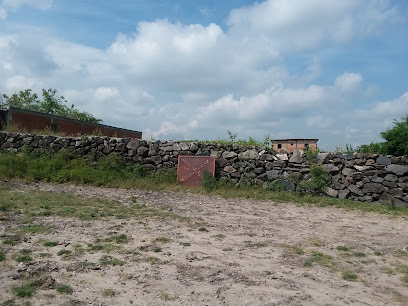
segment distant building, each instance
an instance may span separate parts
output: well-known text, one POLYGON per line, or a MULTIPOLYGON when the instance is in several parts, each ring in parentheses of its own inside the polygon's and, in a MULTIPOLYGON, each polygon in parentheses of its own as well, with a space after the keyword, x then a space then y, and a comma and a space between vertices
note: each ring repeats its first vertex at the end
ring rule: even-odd
POLYGON ((295 150, 303 150, 308 149, 313 150, 317 150, 317 143, 319 139, 277 139, 273 140, 273 149, 278 152, 280 152, 284 150, 288 151, 289 153, 294 151, 295 150))

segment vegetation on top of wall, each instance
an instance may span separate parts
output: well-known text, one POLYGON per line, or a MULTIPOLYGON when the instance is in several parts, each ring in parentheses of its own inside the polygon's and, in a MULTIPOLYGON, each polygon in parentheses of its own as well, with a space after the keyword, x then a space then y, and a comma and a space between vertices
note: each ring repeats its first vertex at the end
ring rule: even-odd
POLYGON ((389 155, 400 156, 404 155, 408 155, 408 115, 404 116, 401 120, 402 121, 394 120, 394 127, 390 128, 385 131, 380 133, 381 139, 382 137, 386 142, 373 143, 362 145, 357 150, 362 153, 372 153, 389 155))
POLYGON ((210 144, 215 143, 213 144, 228 145, 253 146, 264 146, 270 149, 272 148, 273 142, 270 136, 266 135, 262 141, 256 140, 255 138, 249 137, 247 138, 249 139, 238 139, 237 137, 237 133, 233 133, 232 131, 228 130, 227 131, 228 135, 228 139, 223 139, 219 138, 214 140, 200 140, 196 139, 192 140, 185 140, 183 141, 190 142, 197 142, 205 144, 210 144))
POLYGON ((40 100, 39 96, 30 89, 25 89, 11 95, 10 97, 3 93, 1 97, 5 102, 6 107, 10 106, 30 110, 64 117, 83 121, 93 123, 102 123, 101 119, 96 118, 92 115, 84 111, 81 111, 75 107, 73 103, 70 107, 64 104, 68 101, 62 96, 57 96, 57 90, 53 89, 42 89, 42 100, 40 100))

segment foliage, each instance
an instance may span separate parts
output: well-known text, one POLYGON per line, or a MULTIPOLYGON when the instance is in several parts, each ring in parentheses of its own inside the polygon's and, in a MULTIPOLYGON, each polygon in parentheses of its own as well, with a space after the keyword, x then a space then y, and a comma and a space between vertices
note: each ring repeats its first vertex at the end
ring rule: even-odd
POLYGON ((309 191, 320 192, 324 192, 332 183, 331 175, 330 175, 329 171, 324 168, 321 166, 316 164, 312 164, 310 168, 310 176, 311 176, 310 180, 302 182, 301 184, 301 188, 302 188, 309 191))
POLYGON ((336 146, 335 151, 337 153, 352 154, 356 151, 351 144, 347 144, 347 142, 343 147, 343 144, 340 144, 336 146))
POLYGON ((307 160, 313 163, 314 162, 316 162, 316 159, 318 155, 321 152, 318 149, 314 150, 309 149, 311 148, 306 148, 304 151, 304 153, 306 157, 307 160))
MULTIPOLYGON (((35 92, 34 94, 31 89, 26 89, 11 95, 10 97, 5 94, 1 96, 6 102, 6 106, 18 107, 19 108, 46 113, 83 121, 93 123, 101 123, 102 120, 96 118, 90 114, 84 111, 81 111, 75 107, 73 103, 69 108, 66 104, 67 100, 62 96, 57 96, 57 90, 53 89, 42 89, 42 101, 35 92)), ((58 127, 54 126, 53 131, 57 133, 58 127)))
POLYGON ((366 153, 372 153, 392 155, 397 156, 408 155, 408 115, 404 116, 401 120, 402 121, 394 120, 394 127, 390 128, 385 131, 380 133, 381 138, 383 138, 386 142, 373 143, 373 142, 368 145, 361 145, 358 149, 359 152, 366 153))
POLYGON ((272 182, 269 182, 266 189, 268 190, 280 192, 281 191, 285 191, 285 186, 282 181, 281 179, 277 179, 272 182))
POLYGON ((204 188, 207 192, 211 192, 212 191, 218 187, 218 182, 214 176, 209 172, 206 170, 204 170, 203 173, 203 177, 202 184, 204 188))

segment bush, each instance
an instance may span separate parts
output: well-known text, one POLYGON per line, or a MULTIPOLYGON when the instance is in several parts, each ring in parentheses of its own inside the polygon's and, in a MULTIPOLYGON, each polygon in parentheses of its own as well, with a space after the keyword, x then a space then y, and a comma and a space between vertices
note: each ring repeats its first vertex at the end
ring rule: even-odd
POLYGON ((217 188, 218 188, 218 182, 214 176, 209 172, 206 170, 204 170, 203 173, 203 179, 202 184, 204 188, 207 192, 210 192, 217 188))
POLYGON ((278 179, 276 180, 268 183, 266 189, 268 190, 280 192, 278 191, 285 191, 285 186, 282 180, 278 179))
POLYGON ((302 188, 307 191, 322 192, 324 192, 332 183, 331 175, 328 170, 327 170, 319 165, 315 164, 312 164, 310 168, 310 173, 311 177, 310 180, 301 183, 301 188, 302 188))

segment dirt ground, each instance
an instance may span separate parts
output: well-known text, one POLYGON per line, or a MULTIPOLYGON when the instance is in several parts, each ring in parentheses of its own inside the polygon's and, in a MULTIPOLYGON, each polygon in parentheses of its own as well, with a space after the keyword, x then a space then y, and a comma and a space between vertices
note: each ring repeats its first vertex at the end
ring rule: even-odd
MULTIPOLYGON (((28 264, 19 264, 10 258, 0 263, 0 302, 14 299, 17 305, 28 301, 32 305, 408 305, 408 270, 408 222, 405 218, 331 208, 325 208, 239 199, 225 199, 194 194, 170 193, 37 183, 26 184, 14 182, 12 187, 27 193, 31 188, 49 192, 69 192, 87 197, 101 197, 117 201, 125 205, 131 205, 130 197, 151 207, 160 207, 191 218, 190 222, 182 222, 171 218, 164 220, 153 218, 106 219, 92 222, 52 216, 42 218, 41 222, 54 228, 53 233, 28 236, 19 245, 12 246, 1 244, 0 248, 10 253, 26 248, 31 248, 34 261, 28 264), (36 293, 28 300, 14 297, 11 287, 39 274, 42 280, 36 293), (88 250, 89 243, 123 233, 129 238, 128 242, 109 250, 88 250), (54 289, 57 283, 68 284, 73 290, 72 294, 60 294, 54 289), (123 265, 102 265, 100 258, 122 260, 123 265), (57 246, 48 248, 43 245, 43 241, 59 241, 57 246), (72 256, 57 256, 61 250, 72 250, 72 256), (49 257, 40 257, 47 252, 49 257)), ((11 221, 0 221, 0 238, 4 240, 11 235, 10 230, 15 224, 11 221)))

